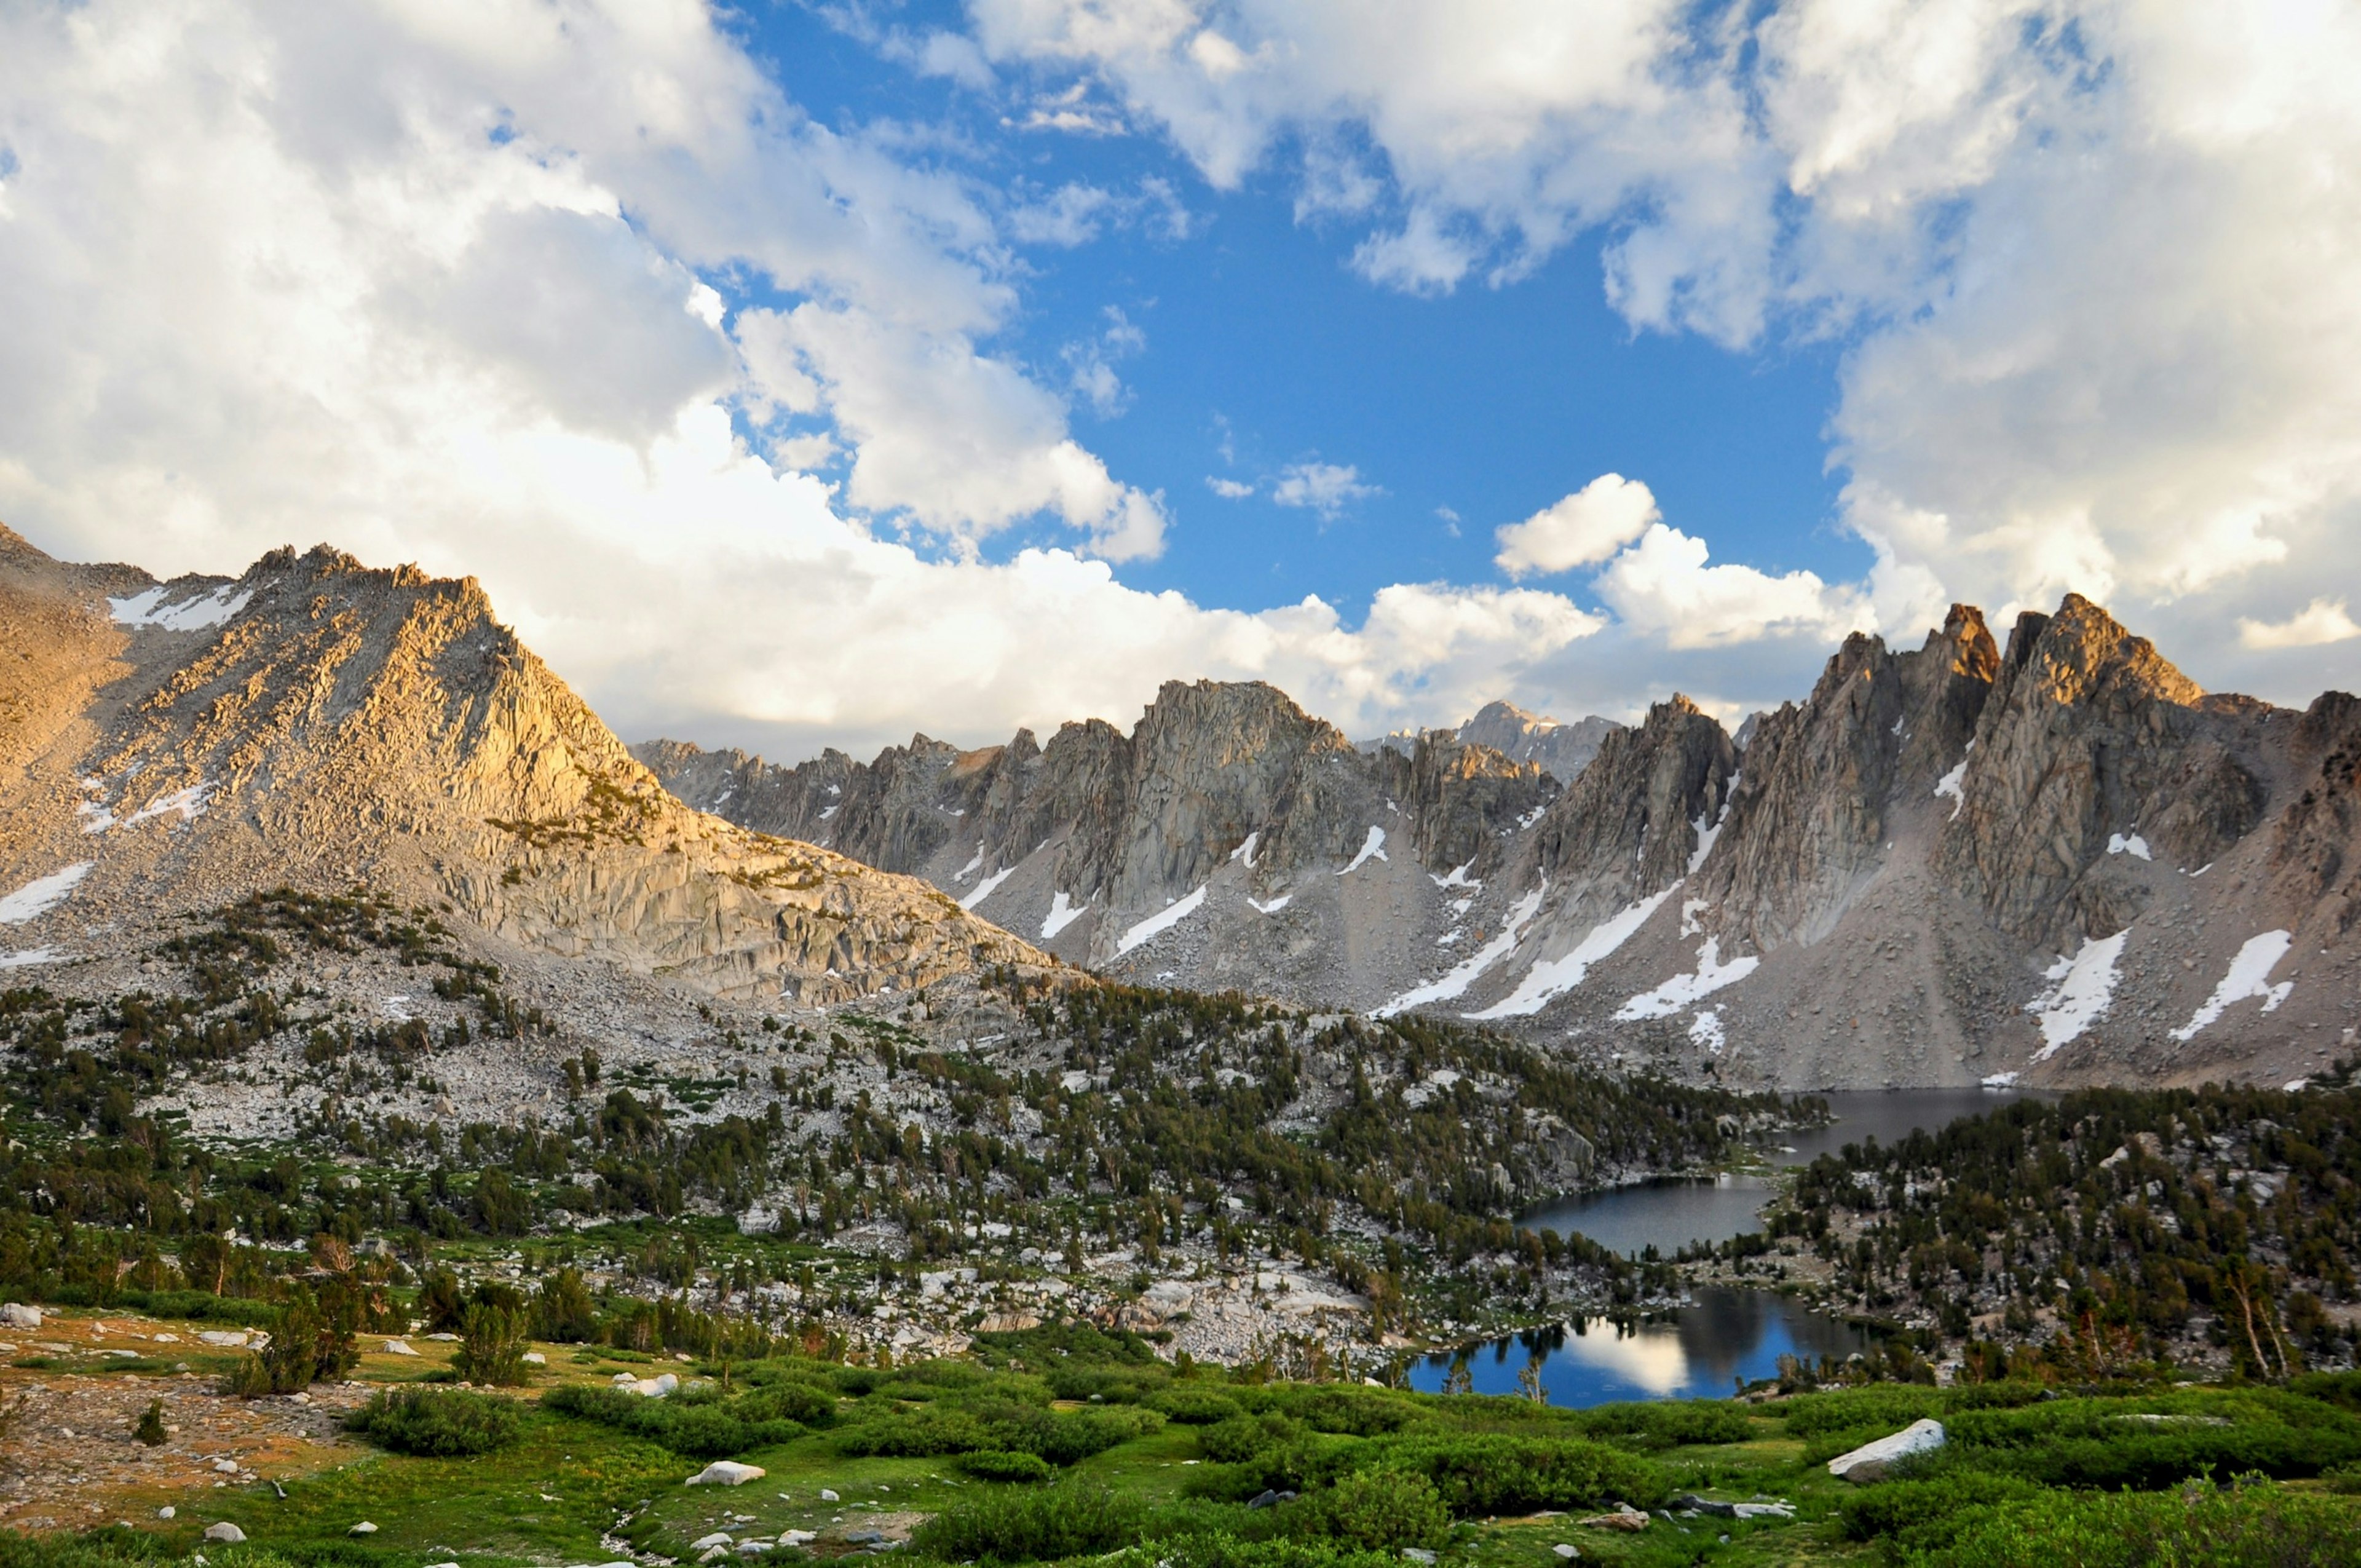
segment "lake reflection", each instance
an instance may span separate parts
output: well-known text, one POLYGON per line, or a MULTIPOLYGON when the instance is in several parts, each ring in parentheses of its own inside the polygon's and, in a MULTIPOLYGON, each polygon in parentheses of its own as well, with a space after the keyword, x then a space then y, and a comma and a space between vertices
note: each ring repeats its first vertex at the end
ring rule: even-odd
POLYGON ((1727 1397, 1743 1380, 1773 1376, 1781 1354, 1793 1354, 1808 1362, 1870 1349, 1868 1333, 1773 1292, 1734 1288, 1700 1288, 1692 1304, 1622 1327, 1605 1318, 1593 1317, 1423 1358, 1411 1368, 1410 1386, 1423 1392, 1443 1392, 1455 1364, 1464 1363, 1477 1394, 1520 1394, 1519 1376, 1538 1355, 1549 1403, 1574 1408, 1641 1398, 1727 1397))

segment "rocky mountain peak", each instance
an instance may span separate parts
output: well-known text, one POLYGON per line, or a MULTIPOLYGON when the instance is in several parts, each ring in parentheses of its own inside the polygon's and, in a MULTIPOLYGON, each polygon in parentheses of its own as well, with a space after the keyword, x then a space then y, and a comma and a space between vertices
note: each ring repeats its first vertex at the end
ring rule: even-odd
POLYGON ((2267 796, 2264 783, 2240 758, 2247 730, 2269 711, 2205 703, 2202 690, 2089 599, 2069 594, 2054 617, 2020 616, 1956 784, 1958 810, 1941 842, 1938 866, 2010 934, 2064 947, 2129 926, 2146 901, 2140 880, 2108 862, 2110 843, 2137 839, 2187 870, 2204 865, 2257 824, 2267 796))
POLYGON ((336 893, 355 886, 448 907, 496 940, 667 974, 710 992, 820 999, 967 971, 981 961, 1049 961, 920 883, 886 875, 807 845, 763 838, 682 806, 560 679, 500 624, 477 582, 368 567, 326 547, 270 553, 237 578, 81 577, 61 570, 8 589, 26 604, 2 633, 31 660, 53 664, 49 707, 11 739, 24 770, 0 800, 1 844, 21 883, 70 867, 76 922, 110 907, 124 920, 155 920, 281 883, 336 893))
POLYGON ((1559 906, 1609 913, 1665 889, 1686 875, 1719 822, 1738 762, 1737 748, 1722 726, 1682 694, 1652 706, 1641 726, 1608 735, 1589 766, 1543 814, 1535 831, 1535 865, 1563 891, 1559 906))

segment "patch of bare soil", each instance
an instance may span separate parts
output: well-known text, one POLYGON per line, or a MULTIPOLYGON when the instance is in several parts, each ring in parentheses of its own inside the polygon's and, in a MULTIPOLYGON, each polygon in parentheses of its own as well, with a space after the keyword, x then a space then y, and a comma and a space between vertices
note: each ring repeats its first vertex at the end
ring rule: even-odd
POLYGON ((247 1400, 224 1396, 211 1371, 109 1372, 105 1366, 129 1354, 147 1361, 203 1349, 186 1330, 125 1319, 51 1320, 36 1330, 14 1330, 16 1360, 49 1360, 47 1367, 0 1366, 0 1409, 11 1412, 0 1442, 0 1526, 27 1530, 82 1530, 115 1519, 152 1520, 161 1506, 189 1507, 200 1492, 260 1484, 324 1467, 339 1456, 341 1415, 363 1401, 369 1390, 357 1384, 316 1386, 306 1394, 247 1400), (161 1401, 167 1441, 153 1448, 137 1441, 134 1431, 151 1401, 161 1401))

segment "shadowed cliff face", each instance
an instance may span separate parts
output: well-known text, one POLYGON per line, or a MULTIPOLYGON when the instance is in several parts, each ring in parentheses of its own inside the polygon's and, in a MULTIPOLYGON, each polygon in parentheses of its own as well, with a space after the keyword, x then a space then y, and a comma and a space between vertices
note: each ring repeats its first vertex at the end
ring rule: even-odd
POLYGON ((1979 611, 1954 605, 1943 628, 1915 652, 1892 653, 1878 638, 1855 633, 1830 661, 1809 698, 1763 716, 1746 751, 1742 778, 1733 792, 1726 839, 1700 879, 1697 893, 1718 910, 1720 927, 1759 950, 1818 939, 1831 931, 1881 861, 1890 816, 1898 803, 1927 800, 1944 772, 1963 754, 1992 686, 1998 656, 1979 611))
POLYGON ((1534 867, 1559 890, 1553 908, 1565 916, 1601 919, 1680 883, 1720 821, 1739 762, 1736 746, 1720 725, 1678 695, 1651 708, 1642 725, 1609 735, 1587 769, 1540 819, 1532 853, 1534 867))
MULTIPOLYGON (((1263 683, 1168 682, 1128 735, 1098 719, 1065 725, 1042 747, 1023 730, 1006 745, 961 753, 920 738, 863 767, 835 753, 785 770, 752 758, 656 741, 637 751, 683 796, 753 827, 809 833, 849 855, 923 875, 1080 960, 1113 960, 1132 927, 1227 876, 1242 894, 1229 905, 1245 953, 1265 938, 1301 956, 1301 947, 1253 906, 1280 897, 1333 905, 1389 872, 1490 874, 1557 788, 1540 770, 1438 731, 1420 738, 1409 751, 1358 752, 1340 732, 1263 683), (1380 840, 1360 867, 1376 869, 1352 886, 1325 886, 1373 840, 1380 840)), ((1239 980, 1256 984, 1250 961, 1239 980)))
POLYGON ((273 553, 236 581, 191 577, 166 586, 121 570, 106 580, 49 561, 16 543, 4 588, 38 612, 11 618, 5 635, 47 665, 46 690, 67 695, 18 726, 12 738, 28 757, 0 802, 8 856, 25 875, 86 862, 71 905, 135 921, 204 907, 285 881, 325 891, 363 884, 382 894, 450 907, 491 934, 558 954, 595 957, 722 993, 822 999, 923 983, 985 963, 1040 957, 926 885, 689 810, 670 795, 573 693, 498 622, 477 584, 369 569, 330 549, 273 553))
POLYGON ((2139 883, 2106 874, 2109 841, 2136 835, 2156 853, 2192 870, 2209 863, 2258 823, 2267 792, 2237 752, 2253 748, 2268 707, 2236 698, 2208 701, 2196 685, 2085 598, 2070 594, 2055 617, 2023 615, 2014 630, 1975 732, 1975 753, 1963 774, 1957 822, 1946 831, 1936 865, 1949 884, 1982 905, 1995 926, 2012 936, 2060 947, 2081 936, 2121 929, 2136 918, 2147 898, 2139 883))

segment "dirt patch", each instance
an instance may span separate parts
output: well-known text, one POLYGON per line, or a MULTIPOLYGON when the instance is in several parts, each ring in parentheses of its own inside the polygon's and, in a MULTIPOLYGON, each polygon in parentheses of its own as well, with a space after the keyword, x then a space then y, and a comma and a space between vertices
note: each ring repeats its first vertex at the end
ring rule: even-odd
POLYGON ((223 1396, 212 1371, 109 1372, 105 1366, 129 1352, 150 1363, 180 1352, 222 1354, 200 1343, 191 1330, 123 1319, 78 1321, 51 1319, 38 1329, 12 1330, 18 1359, 38 1356, 61 1364, 40 1368, 0 1367, 0 1405, 16 1412, 0 1445, 0 1523, 19 1530, 85 1529, 114 1519, 150 1520, 162 1505, 186 1511, 208 1495, 317 1470, 350 1451, 340 1435, 341 1416, 365 1399, 370 1390, 357 1384, 319 1385, 302 1395, 247 1400, 223 1396), (161 1401, 167 1438, 156 1448, 136 1442, 134 1430, 151 1401, 161 1401))

